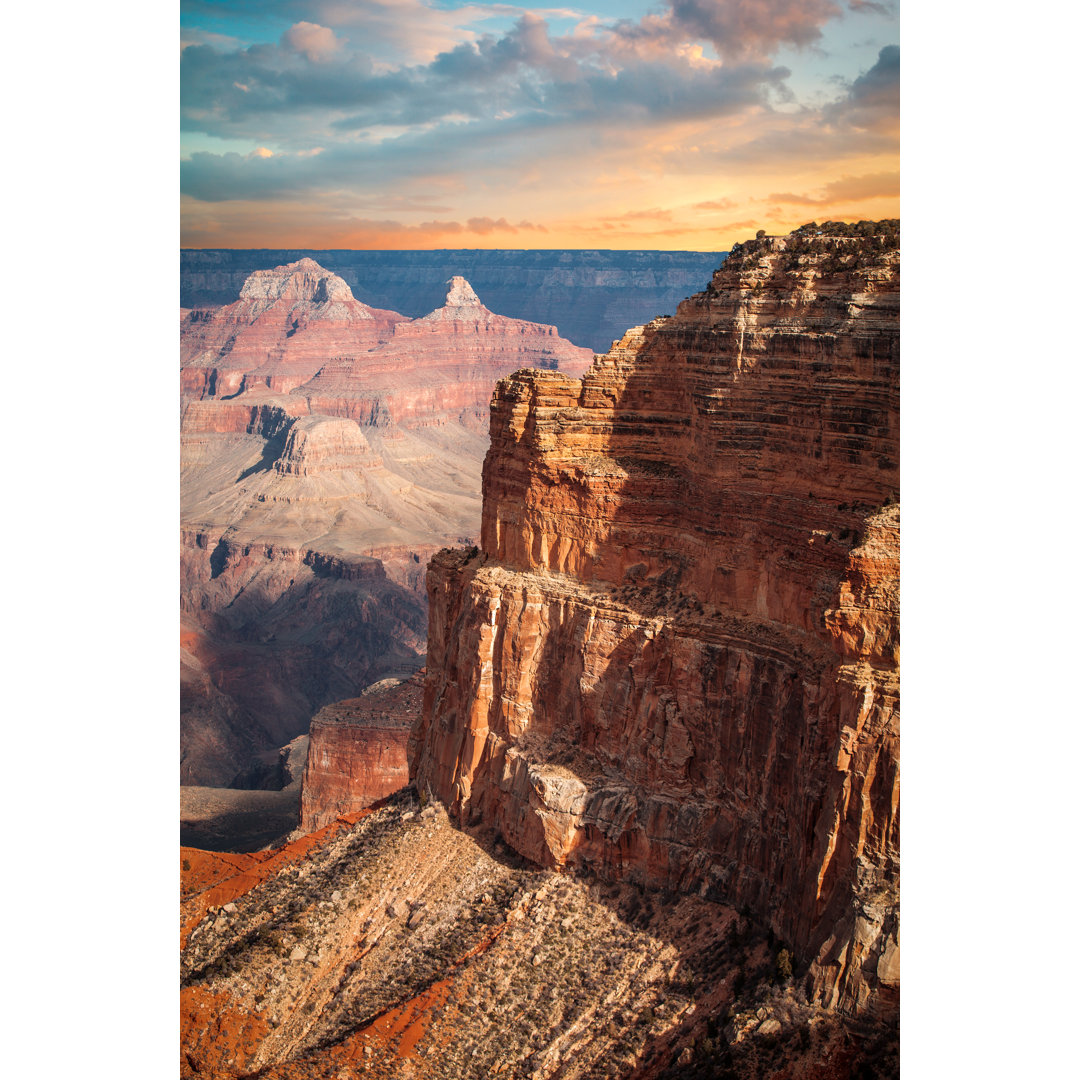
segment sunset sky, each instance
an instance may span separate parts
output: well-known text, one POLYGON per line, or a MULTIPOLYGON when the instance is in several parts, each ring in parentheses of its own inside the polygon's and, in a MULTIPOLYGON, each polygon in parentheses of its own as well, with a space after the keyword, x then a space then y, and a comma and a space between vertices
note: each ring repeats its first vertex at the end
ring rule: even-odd
POLYGON ((895 0, 589 0, 578 6, 550 7, 426 0, 181 0, 181 243, 184 247, 725 249, 759 229, 782 233, 808 220, 899 217, 899 9, 895 0))

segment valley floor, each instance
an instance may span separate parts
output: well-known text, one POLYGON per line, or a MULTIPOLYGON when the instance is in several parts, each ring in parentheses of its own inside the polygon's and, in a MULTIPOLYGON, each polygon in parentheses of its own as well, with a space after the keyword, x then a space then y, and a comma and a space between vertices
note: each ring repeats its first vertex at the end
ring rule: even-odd
POLYGON ((276 791, 190 786, 180 786, 180 845, 216 852, 254 852, 271 845, 283 843, 299 823, 299 791, 292 787, 276 791))

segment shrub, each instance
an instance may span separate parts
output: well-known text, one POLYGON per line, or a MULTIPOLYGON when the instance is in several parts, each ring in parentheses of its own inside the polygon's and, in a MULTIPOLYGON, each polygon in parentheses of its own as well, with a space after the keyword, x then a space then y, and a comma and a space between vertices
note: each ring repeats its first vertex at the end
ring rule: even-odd
POLYGON ((782 948, 777 955, 776 964, 777 973, 781 981, 785 982, 791 978, 793 973, 791 956, 788 950, 782 948))

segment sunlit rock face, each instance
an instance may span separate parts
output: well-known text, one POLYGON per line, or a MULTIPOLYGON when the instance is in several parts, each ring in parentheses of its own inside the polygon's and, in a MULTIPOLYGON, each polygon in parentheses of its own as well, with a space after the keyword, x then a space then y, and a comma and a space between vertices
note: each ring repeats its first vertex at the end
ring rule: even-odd
POLYGON ((615 877, 702 894, 751 909, 808 962, 817 999, 842 1011, 893 1010, 899 995, 899 259, 897 222, 806 227, 791 236, 752 241, 733 251, 706 290, 681 304, 675 316, 632 330, 579 380, 542 371, 520 372, 499 383, 492 404, 480 550, 441 552, 429 566, 428 670, 423 715, 411 736, 410 769, 419 790, 431 789, 461 820, 495 826, 519 852, 545 865, 583 864, 615 877))
POLYGON ((334 402, 334 397, 369 399, 368 413, 382 406, 399 422, 416 421, 433 412, 453 415, 463 408, 485 407, 494 381, 520 367, 559 368, 579 375, 591 363, 593 352, 562 339, 554 326, 503 317, 487 309, 463 276, 451 277, 443 306, 416 320, 358 302, 346 282, 308 257, 293 263, 249 275, 237 301, 222 308, 189 310, 181 319, 181 384, 184 397, 198 399, 292 393, 313 412, 362 418, 354 408, 334 402), (441 387, 447 397, 414 392, 421 388, 441 387))
POLYGON ((370 349, 391 335, 393 325, 406 317, 373 308, 356 300, 346 282, 308 257, 293 263, 249 275, 235 302, 219 309, 193 309, 181 322, 181 383, 184 396, 199 398, 223 398, 256 388, 285 394, 314 376, 329 356, 359 348, 370 349))

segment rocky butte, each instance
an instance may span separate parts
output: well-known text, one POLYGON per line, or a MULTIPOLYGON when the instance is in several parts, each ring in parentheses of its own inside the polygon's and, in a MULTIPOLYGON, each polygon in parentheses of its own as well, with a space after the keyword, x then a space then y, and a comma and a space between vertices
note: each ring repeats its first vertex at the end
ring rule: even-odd
POLYGON ((683 301, 676 314, 630 331, 579 379, 553 371, 521 370, 498 383, 491 407, 480 549, 440 551, 429 567, 428 667, 423 712, 411 736, 410 767, 415 787, 445 803, 454 821, 496 830, 511 847, 542 867, 583 867, 613 879, 719 900, 753 913, 808 966, 810 996, 832 1010, 884 1017, 896 1014, 899 993, 899 225, 886 222, 818 225, 737 245, 704 292, 683 301))
POLYGON ((554 327, 493 315, 462 276, 447 282, 445 304, 418 320, 362 304, 342 279, 306 258, 248 276, 237 301, 223 308, 190 310, 181 317, 181 770, 184 784, 225 786, 260 765, 276 770, 279 747, 304 732, 317 710, 386 677, 406 677, 423 664, 426 627, 425 567, 432 554, 444 545, 472 541, 480 529, 480 467, 487 447, 486 414, 495 381, 524 366, 581 373, 594 355, 560 338, 554 327))
POLYGON ((385 679, 365 689, 360 696, 327 705, 312 719, 308 754, 301 789, 300 832, 307 833, 323 828, 342 816, 364 810, 409 784, 407 753, 408 734, 422 704, 423 670, 407 680, 385 679))

